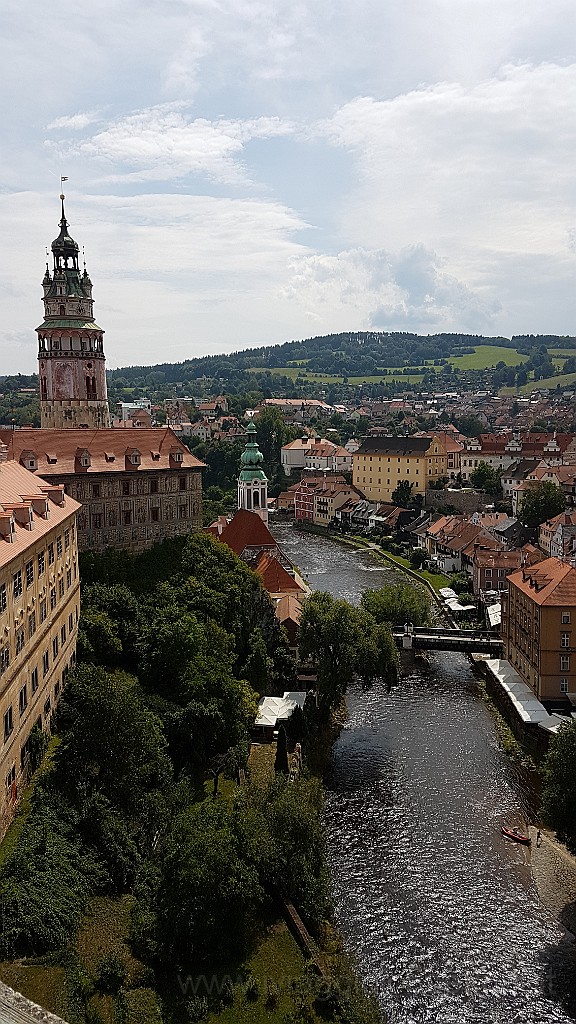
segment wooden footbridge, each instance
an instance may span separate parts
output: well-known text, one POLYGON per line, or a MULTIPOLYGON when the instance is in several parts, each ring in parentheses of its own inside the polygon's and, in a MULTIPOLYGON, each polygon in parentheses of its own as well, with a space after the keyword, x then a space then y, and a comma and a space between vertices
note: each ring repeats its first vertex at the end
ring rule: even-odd
POLYGON ((393 629, 393 635, 398 646, 404 649, 418 649, 452 651, 457 651, 465 653, 488 653, 495 657, 500 657, 503 649, 502 639, 486 631, 478 630, 468 630, 455 628, 415 627, 410 623, 406 623, 403 629, 393 629))

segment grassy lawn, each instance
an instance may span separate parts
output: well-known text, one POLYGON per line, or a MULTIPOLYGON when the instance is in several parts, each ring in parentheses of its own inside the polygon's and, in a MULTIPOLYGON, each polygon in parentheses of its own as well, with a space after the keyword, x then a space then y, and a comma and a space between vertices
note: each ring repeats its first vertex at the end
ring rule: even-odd
POLYGON ((536 381, 531 381, 519 390, 523 393, 530 393, 541 388, 550 388, 555 389, 559 383, 561 390, 573 386, 576 382, 576 373, 570 373, 557 376, 551 377, 536 381))
MULTIPOLYGON (((441 588, 450 587, 450 578, 442 574, 431 573, 427 570, 417 571, 417 575, 430 584, 437 593, 441 588)), ((400 556, 392 555, 387 552, 383 551, 385 558, 390 560, 405 568, 412 569, 409 560, 400 556)))
POLYGON ((507 366, 515 366, 526 360, 527 356, 521 354, 512 349, 500 346, 482 345, 475 348, 474 353, 455 357, 450 357, 448 361, 454 367, 461 370, 470 369, 485 369, 495 365, 502 360, 507 366))

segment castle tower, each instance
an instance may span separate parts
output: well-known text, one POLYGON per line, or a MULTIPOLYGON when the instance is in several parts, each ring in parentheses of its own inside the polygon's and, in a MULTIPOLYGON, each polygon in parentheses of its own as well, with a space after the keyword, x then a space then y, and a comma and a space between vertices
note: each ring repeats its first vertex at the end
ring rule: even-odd
POLYGON ((253 421, 250 421, 247 428, 248 440, 244 451, 241 456, 241 469, 238 480, 238 508, 257 513, 264 522, 268 523, 267 488, 268 480, 261 466, 264 460, 256 439, 256 427, 253 421))
POLYGON ((52 242, 53 270, 51 274, 47 263, 43 283, 44 321, 37 329, 39 344, 38 356, 39 366, 41 417, 41 428, 110 427, 110 418, 107 396, 103 342, 103 331, 93 320, 92 284, 85 267, 81 273, 78 262, 79 247, 69 234, 64 209, 65 196, 61 194, 62 210, 59 236, 52 242))

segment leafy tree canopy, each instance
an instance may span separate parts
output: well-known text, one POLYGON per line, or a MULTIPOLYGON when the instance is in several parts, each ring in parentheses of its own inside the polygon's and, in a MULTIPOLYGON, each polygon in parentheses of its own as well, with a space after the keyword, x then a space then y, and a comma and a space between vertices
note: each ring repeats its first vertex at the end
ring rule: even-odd
POLYGON ((571 850, 576 853, 576 721, 571 721, 562 727, 553 739, 548 753, 543 763, 542 769, 544 781, 541 810, 543 817, 556 831, 560 840, 566 843, 571 850))
POLYGON ((524 492, 518 511, 518 518, 523 525, 533 528, 564 511, 566 503, 564 495, 560 487, 551 481, 540 481, 530 485, 524 492))

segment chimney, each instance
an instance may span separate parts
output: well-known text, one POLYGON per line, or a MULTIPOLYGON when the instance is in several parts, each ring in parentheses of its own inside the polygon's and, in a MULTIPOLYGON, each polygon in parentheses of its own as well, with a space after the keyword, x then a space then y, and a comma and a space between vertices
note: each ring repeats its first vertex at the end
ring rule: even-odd
POLYGON ((8 461, 8 446, 2 442, 0 442, 0 463, 8 461))

